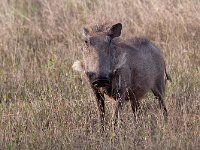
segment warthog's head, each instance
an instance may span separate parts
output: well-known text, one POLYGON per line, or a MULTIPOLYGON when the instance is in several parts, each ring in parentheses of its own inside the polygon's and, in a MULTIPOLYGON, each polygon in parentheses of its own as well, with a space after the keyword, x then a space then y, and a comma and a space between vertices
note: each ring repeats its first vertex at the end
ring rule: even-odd
POLYGON ((113 38, 120 36, 122 27, 122 23, 114 24, 111 28, 106 31, 105 31, 101 29, 101 27, 99 30, 97 25, 96 30, 97 31, 90 33, 90 31, 86 28, 83 29, 83 34, 85 45, 83 49, 83 53, 84 63, 76 62, 74 63, 73 68, 76 70, 80 71, 84 71, 87 75, 89 79, 91 84, 96 87, 100 87, 109 86, 111 82, 112 72, 112 65, 111 50, 110 45, 113 38))

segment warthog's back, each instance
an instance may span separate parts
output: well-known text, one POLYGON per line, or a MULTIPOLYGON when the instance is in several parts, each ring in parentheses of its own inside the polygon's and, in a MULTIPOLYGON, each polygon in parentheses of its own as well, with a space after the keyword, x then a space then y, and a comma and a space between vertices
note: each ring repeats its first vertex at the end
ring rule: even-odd
POLYGON ((126 83, 123 86, 130 88, 131 92, 133 92, 138 98, 142 96, 147 92, 152 89, 156 86, 157 82, 164 82, 165 66, 163 57, 161 56, 160 51, 157 47, 148 40, 147 39, 139 38, 135 38, 137 39, 132 39, 125 41, 119 41, 119 40, 114 42, 115 48, 114 56, 118 58, 115 62, 115 64, 123 64, 120 68, 119 74, 121 74, 122 78, 122 80, 126 83))

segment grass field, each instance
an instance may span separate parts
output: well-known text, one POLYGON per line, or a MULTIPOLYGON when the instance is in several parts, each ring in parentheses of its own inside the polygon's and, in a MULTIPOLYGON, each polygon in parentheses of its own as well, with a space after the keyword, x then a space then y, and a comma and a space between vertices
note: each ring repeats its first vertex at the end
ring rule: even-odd
POLYGON ((200 149, 200 10, 200 0, 117 0, 113 1, 109 0, 9 0, 1 0, 0 13, 0 149, 113 149, 146 149, 151 150, 182 149, 200 149), (172 78, 173 82, 167 84, 166 99, 166 104, 169 111, 169 119, 167 123, 164 122, 162 112, 159 108, 158 101, 150 94, 142 100, 140 115, 140 119, 135 123, 132 112, 128 102, 123 110, 124 124, 113 132, 111 125, 113 100, 106 100, 106 131, 102 133, 99 126, 94 97, 83 76, 73 71, 71 67, 74 60, 82 58, 81 51, 81 33, 82 27, 104 21, 110 21, 116 23, 120 22, 123 24, 122 37, 127 38, 135 36, 143 36, 147 37, 157 45, 161 50, 166 62, 168 71, 172 78))

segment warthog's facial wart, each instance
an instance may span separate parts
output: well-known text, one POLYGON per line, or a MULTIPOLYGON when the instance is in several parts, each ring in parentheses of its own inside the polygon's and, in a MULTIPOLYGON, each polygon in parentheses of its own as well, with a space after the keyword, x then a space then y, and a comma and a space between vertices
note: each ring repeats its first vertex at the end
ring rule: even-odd
POLYGON ((114 73, 117 69, 119 69, 126 65, 127 58, 125 57, 127 57, 127 53, 124 53, 120 55, 117 59, 119 60, 114 69, 114 73))

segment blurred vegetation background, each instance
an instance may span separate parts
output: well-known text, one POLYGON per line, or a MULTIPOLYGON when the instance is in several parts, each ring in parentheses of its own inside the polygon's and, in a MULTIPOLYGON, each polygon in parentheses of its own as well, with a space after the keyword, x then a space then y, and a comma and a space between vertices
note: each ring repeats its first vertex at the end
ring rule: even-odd
POLYGON ((0 124, 0 148, 5 149, 200 149, 200 10, 200 0, 117 0, 113 1, 109 0, 17 0, 1 0, 0 15, 0 124), (150 94, 142 100, 142 108, 140 114, 140 118, 138 122, 134 122, 133 116, 128 103, 124 110, 124 125, 113 132, 111 126, 112 110, 113 100, 106 101, 107 123, 105 132, 101 134, 98 122, 98 116, 96 110, 94 97, 82 75, 72 71, 71 66, 74 60, 82 58, 81 51, 81 31, 83 27, 92 24, 100 23, 106 21, 117 23, 123 23, 122 38, 127 38, 135 36, 145 36, 155 43, 161 50, 165 58, 168 71, 172 77, 173 82, 167 84, 166 101, 169 112, 169 121, 164 123, 162 114, 154 97, 150 94))

